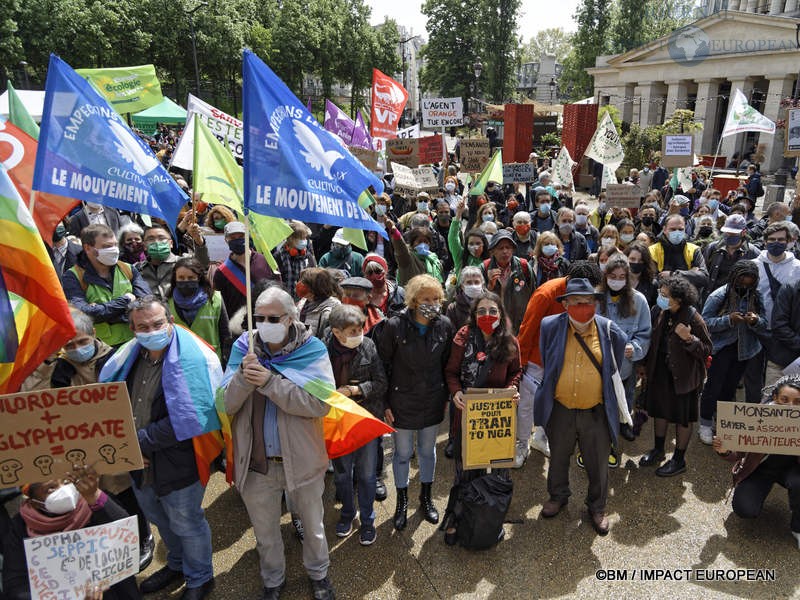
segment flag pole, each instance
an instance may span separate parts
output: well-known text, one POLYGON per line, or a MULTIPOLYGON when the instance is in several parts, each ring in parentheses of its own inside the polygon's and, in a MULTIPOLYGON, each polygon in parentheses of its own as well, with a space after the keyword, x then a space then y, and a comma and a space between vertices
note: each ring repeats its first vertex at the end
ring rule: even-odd
POLYGON ((36 193, 35 191, 32 187, 30 191, 29 202, 29 212, 33 215, 35 203, 35 199, 36 193))
POLYGON ((709 181, 713 186, 713 176, 716 163, 720 150, 723 139, 721 136, 716 149, 716 150, 712 164, 711 169, 709 176, 709 181))
POLYGON ((246 309, 248 337, 248 353, 254 353, 253 323, 253 317, 252 298, 250 261, 251 255, 249 242, 250 241, 249 211, 245 205, 244 210, 245 238, 245 276, 246 298, 246 309))

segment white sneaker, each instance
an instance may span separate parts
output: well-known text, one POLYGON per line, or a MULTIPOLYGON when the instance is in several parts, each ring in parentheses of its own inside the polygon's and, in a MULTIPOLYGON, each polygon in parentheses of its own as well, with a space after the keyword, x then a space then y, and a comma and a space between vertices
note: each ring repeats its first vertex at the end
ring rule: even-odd
POLYGON ((549 443, 544 431, 537 428, 534 432, 531 444, 531 448, 541 453, 545 456, 549 458, 550 454, 549 443))
POLYGON ((529 454, 529 447, 527 443, 522 441, 517 440, 516 444, 514 468, 521 468, 523 465, 529 454))
POLYGON ((706 445, 713 445, 713 435, 712 426, 700 425, 698 433, 700 438, 701 442, 706 445))
POLYGON ((792 534, 797 541, 798 545, 798 548, 800 548, 800 532, 798 532, 792 531, 792 534))

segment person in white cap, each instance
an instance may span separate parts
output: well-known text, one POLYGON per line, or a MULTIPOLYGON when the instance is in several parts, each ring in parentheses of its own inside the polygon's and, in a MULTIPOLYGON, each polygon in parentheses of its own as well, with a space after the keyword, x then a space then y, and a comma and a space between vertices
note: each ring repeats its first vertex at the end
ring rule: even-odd
POLYGON ((345 271, 349 277, 362 277, 362 267, 364 256, 360 253, 353 250, 349 241, 344 238, 343 229, 339 228, 335 233, 331 243, 330 251, 324 254, 319 261, 319 266, 323 268, 331 268, 345 271))
MULTIPOLYGON (((245 233, 246 229, 244 223, 237 221, 231 221, 224 226, 224 236, 230 250, 230 255, 214 274, 213 279, 213 288, 221 293, 228 314, 232 315, 243 307, 246 302, 245 269, 245 233)), ((250 262, 251 286, 255 287, 265 280, 274 280, 280 282, 281 278, 280 274, 273 272, 263 255, 251 249, 250 262)))

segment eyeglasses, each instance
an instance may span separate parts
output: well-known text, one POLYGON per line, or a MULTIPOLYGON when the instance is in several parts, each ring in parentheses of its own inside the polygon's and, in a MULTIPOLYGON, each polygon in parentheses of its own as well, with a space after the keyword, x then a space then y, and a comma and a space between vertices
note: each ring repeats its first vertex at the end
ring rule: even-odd
POLYGON ((262 322, 267 321, 274 324, 280 322, 283 318, 287 316, 288 313, 284 313, 283 315, 259 315, 257 314, 253 316, 255 322, 262 322))

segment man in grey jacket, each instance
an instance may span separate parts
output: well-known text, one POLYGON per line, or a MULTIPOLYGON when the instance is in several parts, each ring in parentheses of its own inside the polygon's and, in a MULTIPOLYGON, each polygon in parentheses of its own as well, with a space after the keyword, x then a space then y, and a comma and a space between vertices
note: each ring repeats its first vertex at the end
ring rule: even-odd
POLYGON ((235 462, 234 469, 235 484, 245 503, 255 532, 265 599, 278 598, 285 583, 285 560, 280 528, 282 494, 285 489, 293 511, 299 515, 304 525, 303 562, 312 584, 313 597, 321 600, 334 599, 334 591, 328 578, 329 554, 323 526, 323 502, 324 480, 328 459, 323 434, 323 418, 330 409, 327 405, 278 372, 272 363, 289 360, 311 337, 302 323, 297 320, 297 311, 290 294, 277 287, 270 287, 259 296, 255 303, 254 318, 258 332, 255 336, 253 352, 246 352, 246 334, 235 344, 224 380, 228 381, 224 394, 225 411, 231 416, 235 462))

